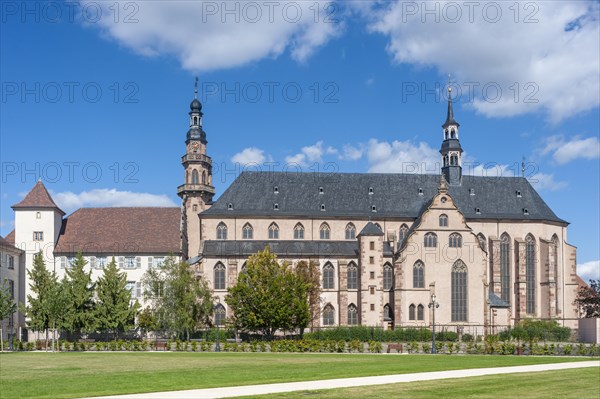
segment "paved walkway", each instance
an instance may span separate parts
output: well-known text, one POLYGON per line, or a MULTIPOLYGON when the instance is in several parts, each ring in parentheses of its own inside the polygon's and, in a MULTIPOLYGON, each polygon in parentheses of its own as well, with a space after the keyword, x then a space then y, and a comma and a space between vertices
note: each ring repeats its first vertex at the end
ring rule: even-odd
POLYGON ((296 382, 214 388, 124 395, 92 398, 96 399, 196 399, 227 398, 251 395, 259 395, 297 391, 316 390, 390 384, 397 383, 443 379, 472 377, 489 375, 544 371, 593 367, 600 367, 600 361, 583 361, 579 362, 490 368, 468 369, 432 372, 351 378, 296 382))

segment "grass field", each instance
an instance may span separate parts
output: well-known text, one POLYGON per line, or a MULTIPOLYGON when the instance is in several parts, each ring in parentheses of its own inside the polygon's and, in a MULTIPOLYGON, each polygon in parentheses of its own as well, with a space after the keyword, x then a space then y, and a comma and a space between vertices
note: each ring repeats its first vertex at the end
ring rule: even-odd
POLYGON ((43 353, 0 353, 0 397, 9 399, 24 398, 64 398, 216 387, 281 382, 304 381, 335 378, 408 373, 418 372, 578 361, 588 359, 574 358, 497 356, 395 355, 339 354, 228 353, 92 353, 43 353))
POLYGON ((248 397, 244 399, 277 399, 281 398, 292 399, 304 398, 309 395, 311 399, 327 399, 342 398, 346 399, 411 398, 525 398, 596 399, 600 396, 600 373, 597 367, 572 370, 564 370, 467 378, 450 380, 428 381, 389 385, 315 391, 303 391, 281 394, 248 397))

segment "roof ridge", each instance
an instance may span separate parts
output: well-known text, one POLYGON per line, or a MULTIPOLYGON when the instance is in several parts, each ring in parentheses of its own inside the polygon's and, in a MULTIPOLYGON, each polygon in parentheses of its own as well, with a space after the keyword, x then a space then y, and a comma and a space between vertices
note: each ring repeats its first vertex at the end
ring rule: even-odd
POLYGON ((66 213, 60 209, 56 204, 41 180, 38 180, 36 184, 22 200, 16 204, 12 206, 13 209, 26 208, 49 208, 56 209, 64 215, 66 213))

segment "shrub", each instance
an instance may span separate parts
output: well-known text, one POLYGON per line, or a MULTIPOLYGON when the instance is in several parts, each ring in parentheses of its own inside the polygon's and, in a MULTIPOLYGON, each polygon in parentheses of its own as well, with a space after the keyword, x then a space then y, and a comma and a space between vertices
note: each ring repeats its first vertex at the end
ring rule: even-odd
POLYGON ((382 351, 382 346, 381 342, 373 341, 369 341, 369 351, 372 353, 381 353, 382 351))
POLYGON ((191 344, 191 348, 193 352, 196 352, 197 351, 198 343, 195 341, 194 340, 191 344))
POLYGON ((563 348, 563 354, 567 356, 568 356, 572 355, 573 349, 573 345, 571 344, 566 344, 563 348))
POLYGON ((473 335, 467 333, 462 335, 462 341, 465 342, 473 342, 473 335))
POLYGON ((362 353, 363 351, 363 344, 360 340, 356 339, 355 339, 351 341, 350 340, 350 344, 348 348, 348 352, 355 352, 362 353))
POLYGON ((257 352, 258 350, 258 342, 254 340, 250 342, 250 351, 253 352, 257 352))
POLYGON ((200 348, 202 352, 207 352, 211 350, 212 346, 212 342, 211 342, 207 340, 203 340, 205 341, 201 341, 201 348, 200 348))
POLYGON ((409 353, 418 353, 419 351, 419 345, 416 341, 412 341, 407 347, 409 353))

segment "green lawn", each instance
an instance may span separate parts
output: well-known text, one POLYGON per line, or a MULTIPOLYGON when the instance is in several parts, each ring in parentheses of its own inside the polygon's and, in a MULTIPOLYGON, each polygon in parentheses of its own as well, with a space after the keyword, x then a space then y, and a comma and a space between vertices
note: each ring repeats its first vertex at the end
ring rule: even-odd
POLYGON ((342 398, 346 399, 409 398, 523 398, 597 399, 600 395, 600 373, 597 367, 572 370, 563 370, 529 373, 478 377, 448 380, 426 381, 378 386, 314 391, 302 391, 290 393, 256 396, 251 398, 274 399, 280 398, 293 399, 304 398, 308 396, 315 399, 325 399, 342 398))
POLYGON ((43 353, 0 353, 0 398, 70 398, 87 396, 134 393, 268 383, 379 375, 459 369, 578 361, 588 359, 550 357, 414 355, 321 354, 245 353, 96 353, 43 353))

